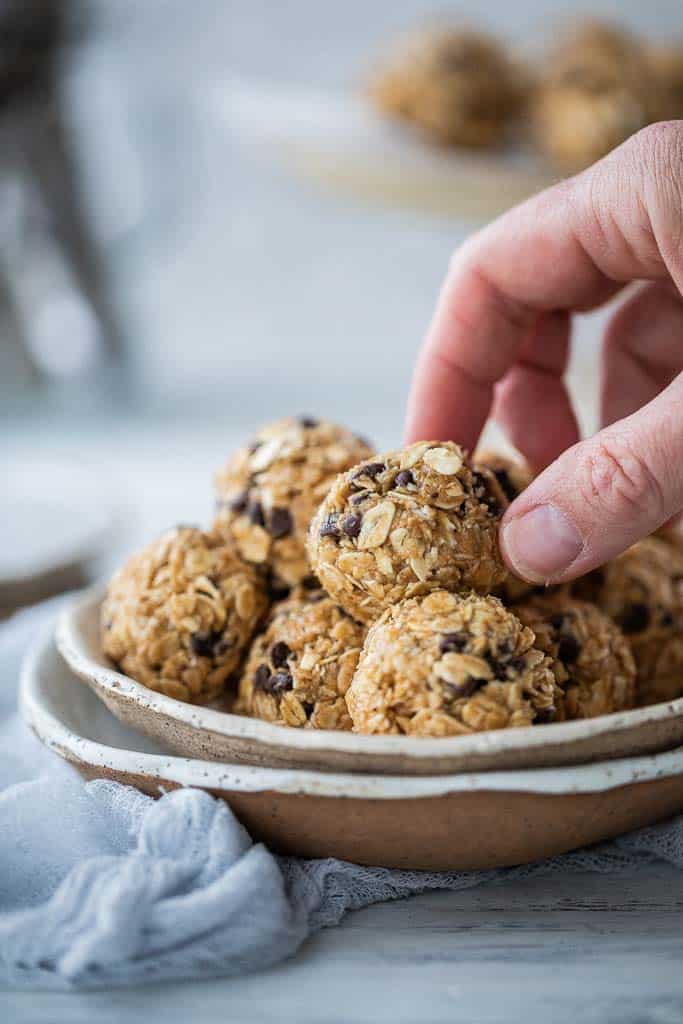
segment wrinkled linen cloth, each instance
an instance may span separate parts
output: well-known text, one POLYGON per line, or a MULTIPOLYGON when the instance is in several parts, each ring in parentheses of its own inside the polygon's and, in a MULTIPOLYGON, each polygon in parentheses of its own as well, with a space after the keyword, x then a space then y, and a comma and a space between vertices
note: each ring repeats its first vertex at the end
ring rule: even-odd
POLYGON ((177 790, 155 800, 129 787, 103 780, 84 783, 73 770, 38 744, 15 711, 20 664, 25 651, 54 618, 61 599, 21 612, 0 625, 0 983, 30 988, 79 989, 236 974, 261 969, 289 957, 315 930, 335 925, 350 910, 435 889, 457 890, 556 872, 613 872, 659 859, 683 868, 683 817, 592 848, 520 868, 480 872, 428 873, 363 867, 331 859, 310 861, 275 856, 261 844, 255 844, 225 804, 198 790, 177 790))

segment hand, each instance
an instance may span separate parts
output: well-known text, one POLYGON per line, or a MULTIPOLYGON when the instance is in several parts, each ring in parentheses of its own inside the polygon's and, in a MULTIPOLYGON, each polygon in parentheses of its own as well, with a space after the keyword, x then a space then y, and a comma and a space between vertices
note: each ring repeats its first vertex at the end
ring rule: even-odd
POLYGON ((514 443, 541 474, 510 507, 501 525, 501 547, 507 563, 517 574, 532 582, 560 582, 584 574, 653 531, 683 508, 683 352, 683 120, 649 126, 583 174, 555 186, 507 213, 467 241, 454 257, 416 367, 407 417, 407 440, 453 438, 472 450, 491 409, 514 443), (568 358, 571 314, 596 308, 633 281, 644 282, 613 316, 605 333, 602 356, 601 431, 582 443, 563 378, 568 358))

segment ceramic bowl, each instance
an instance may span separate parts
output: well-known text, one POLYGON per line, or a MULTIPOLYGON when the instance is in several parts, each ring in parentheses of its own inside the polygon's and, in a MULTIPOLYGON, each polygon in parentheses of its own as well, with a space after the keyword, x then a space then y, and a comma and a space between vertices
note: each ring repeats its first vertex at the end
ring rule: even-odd
POLYGON ((89 779, 106 778, 129 784, 153 796, 184 785, 200 788, 227 801, 255 839, 263 840, 276 851, 310 857, 335 857, 371 865, 430 870, 489 868, 524 863, 590 844, 665 818, 683 810, 683 749, 660 754, 572 767, 520 771, 472 772, 409 778, 395 775, 338 773, 245 766, 167 755, 159 744, 123 726, 68 668, 50 636, 39 644, 24 667, 20 692, 23 716, 40 740, 89 779))
POLYGON ((187 704, 156 693, 116 671, 101 650, 98 627, 102 590, 85 591, 63 614, 56 629, 59 649, 72 669, 123 723, 156 740, 175 753, 203 759, 274 767, 309 768, 324 771, 391 773, 414 776, 449 772, 521 769, 578 764, 662 751, 683 744, 683 700, 583 721, 488 732, 469 736, 434 739, 399 736, 362 736, 341 732, 293 729, 207 707, 187 704))

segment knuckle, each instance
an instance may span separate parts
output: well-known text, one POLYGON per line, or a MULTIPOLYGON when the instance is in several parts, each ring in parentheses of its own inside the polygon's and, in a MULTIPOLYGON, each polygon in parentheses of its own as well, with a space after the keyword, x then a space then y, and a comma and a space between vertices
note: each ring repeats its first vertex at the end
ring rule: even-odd
POLYGON ((595 511, 613 518, 623 518, 628 517, 639 520, 655 520, 666 517, 666 505, 661 485, 645 458, 637 452, 629 442, 622 438, 598 438, 586 450, 579 473, 579 486, 580 498, 595 511))

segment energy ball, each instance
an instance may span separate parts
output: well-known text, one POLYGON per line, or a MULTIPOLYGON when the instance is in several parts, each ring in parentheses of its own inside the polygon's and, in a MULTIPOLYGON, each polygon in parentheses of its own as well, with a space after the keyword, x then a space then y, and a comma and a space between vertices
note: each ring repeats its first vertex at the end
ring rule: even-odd
POLYGON ((614 622, 594 605, 561 594, 553 597, 537 598, 515 607, 515 613, 524 625, 529 626, 535 634, 535 646, 552 659, 555 677, 564 694, 558 707, 558 720, 588 718, 634 707, 636 669, 629 643, 614 622))
POLYGON ((267 608, 264 581, 221 537, 190 527, 180 527, 168 532, 133 557, 111 579, 101 613, 101 634, 104 653, 125 673, 151 689, 183 701, 204 702, 220 696, 230 675, 237 669, 242 654, 267 608))
POLYGON ((683 695, 683 554, 673 546, 654 537, 639 542, 614 560, 577 581, 573 587, 575 595, 592 601, 618 625, 631 645, 636 665, 636 698, 639 705, 671 700, 683 695))
POLYGON ((368 443, 343 427, 309 417, 292 417, 275 422, 261 429, 250 445, 239 450, 216 476, 217 510, 215 528, 235 544, 243 558, 271 573, 278 586, 295 586, 309 573, 305 550, 305 539, 311 518, 337 475, 370 455, 373 451, 368 443))
POLYGON ((574 171, 593 163, 656 118, 660 105, 658 82, 642 45, 631 35, 611 26, 589 21, 565 39, 552 55, 546 75, 541 80, 533 106, 533 119, 537 141, 542 151, 563 170, 574 171))
POLYGON ((460 447, 452 442, 420 442, 407 448, 376 456, 337 478, 312 521, 309 537, 309 556, 313 570, 333 599, 359 622, 372 622, 391 604, 435 590, 490 592, 508 576, 498 548, 498 524, 506 500, 492 472, 472 469, 460 447))
POLYGON ((521 100, 521 77, 499 44, 489 37, 476 32, 441 29, 420 33, 407 39, 370 84, 370 97, 380 112, 409 121, 428 139, 440 145, 478 148, 495 146, 503 140, 513 115, 517 113, 521 100))
POLYGON ((425 597, 410 599, 388 609, 369 630, 353 682, 346 697, 355 732, 373 734, 404 733, 409 735, 439 737, 530 725, 553 720, 562 694, 552 670, 551 660, 534 645, 534 633, 495 598, 474 596, 462 597, 439 590, 425 597))
POLYGON ((356 668, 365 630, 340 610, 322 590, 308 591, 298 588, 291 597, 273 607, 264 632, 256 637, 243 670, 239 688, 238 711, 284 725, 308 728, 350 730, 351 722, 344 698, 356 668))
MULTIPOLYGON (((514 501, 533 480, 533 474, 527 463, 520 458, 516 459, 494 451, 485 450, 474 454, 473 461, 475 469, 485 468, 493 473, 508 502, 514 501)), ((509 572, 507 579, 495 592, 506 604, 512 604, 539 589, 509 572)))

